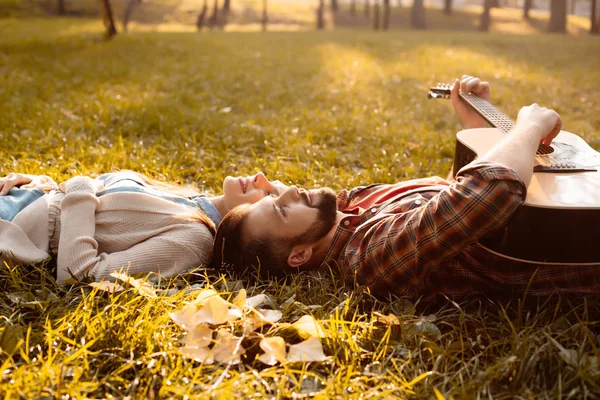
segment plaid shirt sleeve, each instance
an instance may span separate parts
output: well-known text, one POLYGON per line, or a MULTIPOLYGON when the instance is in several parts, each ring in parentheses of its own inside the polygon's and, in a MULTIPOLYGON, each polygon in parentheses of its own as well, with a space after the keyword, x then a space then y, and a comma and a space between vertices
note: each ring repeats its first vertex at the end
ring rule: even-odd
POLYGON ((464 167, 457 175, 456 181, 422 205, 413 209, 385 207, 358 228, 351 237, 340 258, 344 270, 350 272, 345 279, 369 287, 374 294, 392 294, 419 297, 427 288, 427 275, 442 266, 443 262, 455 256, 486 233, 504 226, 524 199, 526 190, 524 185, 513 170, 494 163, 477 162, 464 167))

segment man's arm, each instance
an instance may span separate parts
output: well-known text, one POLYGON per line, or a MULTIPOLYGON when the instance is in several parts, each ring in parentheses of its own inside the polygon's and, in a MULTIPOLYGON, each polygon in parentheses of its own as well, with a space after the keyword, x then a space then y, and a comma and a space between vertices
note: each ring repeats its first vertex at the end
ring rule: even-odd
POLYGON ((531 181, 533 170, 535 154, 540 143, 549 145, 554 137, 556 137, 560 131, 562 122, 559 114, 552 110, 534 105, 524 107, 520 110, 515 128, 499 143, 486 154, 479 158, 481 160, 495 162, 513 169, 524 183, 526 188, 531 181))

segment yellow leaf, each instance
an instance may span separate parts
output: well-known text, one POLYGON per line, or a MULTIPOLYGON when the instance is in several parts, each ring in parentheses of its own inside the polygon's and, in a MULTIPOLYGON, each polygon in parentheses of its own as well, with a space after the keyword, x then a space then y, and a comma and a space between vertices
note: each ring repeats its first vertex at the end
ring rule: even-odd
POLYGON ((274 323, 278 321, 282 318, 282 313, 281 311, 273 310, 266 310, 260 309, 256 311, 258 312, 258 314, 265 322, 274 323))
POLYGON ((197 317, 198 312, 198 308, 193 304, 188 304, 180 310, 168 314, 174 322, 181 327, 186 330, 190 330, 200 323, 197 317))
POLYGON ((297 331, 299 335, 303 338, 307 338, 312 337, 322 338, 326 337, 325 332, 319 322, 309 315, 305 315, 298 320, 294 323, 292 325, 297 331))
POLYGON ((300 361, 304 362, 317 361, 322 361, 326 359, 326 356, 324 355, 322 346, 320 340, 316 337, 312 337, 298 344, 290 346, 289 352, 287 357, 287 361, 291 362, 300 361))
POLYGON ((213 351, 207 347, 189 346, 185 346, 180 348, 180 352, 184 357, 191 358, 204 364, 213 364, 214 360, 213 351))
POLYGON ((265 338, 260 342, 260 348, 265 352, 258 357, 258 360, 268 365, 275 365, 277 362, 284 363, 286 362, 286 353, 285 342, 283 338, 277 336, 273 337, 265 338))
POLYGON ((148 298, 155 298, 157 297, 155 289, 149 284, 141 279, 137 279, 123 273, 119 273, 115 271, 109 275, 124 282, 129 284, 138 290, 140 294, 148 298))
POLYGON ((206 326, 200 324, 189 330, 187 335, 180 341, 186 345, 196 347, 205 347, 209 346, 212 340, 213 330, 206 326))
POLYGON ((242 338, 237 337, 225 329, 220 329, 217 334, 217 337, 215 341, 215 345, 212 349, 214 353, 214 359, 219 362, 234 365, 240 363, 240 356, 246 352, 241 343, 242 338))
POLYGON ((237 296, 232 300, 233 305, 237 307, 242 311, 246 303, 247 294, 245 289, 241 289, 237 296))
POLYGON ((260 294, 255 296, 251 297, 246 300, 246 305, 250 307, 255 308, 261 305, 267 301, 268 301, 268 296, 264 294, 260 294))
POLYGON ((239 318, 242 314, 238 308, 230 309, 233 305, 225 300, 214 290, 209 289, 207 290, 203 290, 192 304, 197 304, 201 307, 200 311, 196 314, 196 321, 200 323, 221 324, 239 318))
POLYGON ((106 291, 106 292, 115 293, 123 291, 124 289, 122 285, 112 282, 102 280, 104 281, 97 282, 93 282, 89 283, 89 286, 96 288, 99 290, 106 291))

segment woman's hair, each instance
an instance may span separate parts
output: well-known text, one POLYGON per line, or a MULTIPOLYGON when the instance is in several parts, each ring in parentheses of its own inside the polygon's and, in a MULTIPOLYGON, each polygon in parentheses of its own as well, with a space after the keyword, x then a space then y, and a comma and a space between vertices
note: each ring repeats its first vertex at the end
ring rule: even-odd
POLYGON ((284 278, 287 274, 287 258, 291 250, 291 244, 282 239, 272 238, 244 238, 244 228, 250 208, 250 204, 244 204, 234 208, 225 215, 218 227, 214 242, 213 263, 216 268, 226 267, 231 268, 240 275, 244 276, 256 271, 262 278, 284 278))
MULTIPOLYGON (((189 185, 183 186, 175 184, 167 183, 153 179, 147 176, 137 172, 129 170, 120 170, 120 172, 129 172, 138 176, 144 183, 169 192, 169 193, 181 196, 188 197, 202 194, 197 190, 189 185)), ((204 213, 199 211, 190 216, 184 216, 184 218, 205 225, 209 230, 212 236, 215 236, 216 232, 216 227, 212 220, 204 213)))

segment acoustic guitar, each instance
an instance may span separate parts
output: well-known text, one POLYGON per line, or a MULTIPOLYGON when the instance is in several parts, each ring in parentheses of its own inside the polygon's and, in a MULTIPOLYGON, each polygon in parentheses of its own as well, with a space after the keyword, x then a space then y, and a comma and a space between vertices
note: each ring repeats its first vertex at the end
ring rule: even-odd
MULTIPOLYGON (((500 256, 524 262, 562 264, 600 264, 600 185, 600 154, 588 145, 580 136, 562 130, 549 146, 540 145, 536 155, 533 177, 524 203, 517 211, 506 228, 491 233, 480 239, 481 245, 500 256)), ((484 118, 493 128, 463 130, 457 133, 453 172, 455 174, 464 166, 489 150, 513 129, 515 123, 487 101, 472 93, 460 93, 460 97, 484 118)), ((429 98, 450 98, 451 86, 441 84, 430 89, 429 98)))

